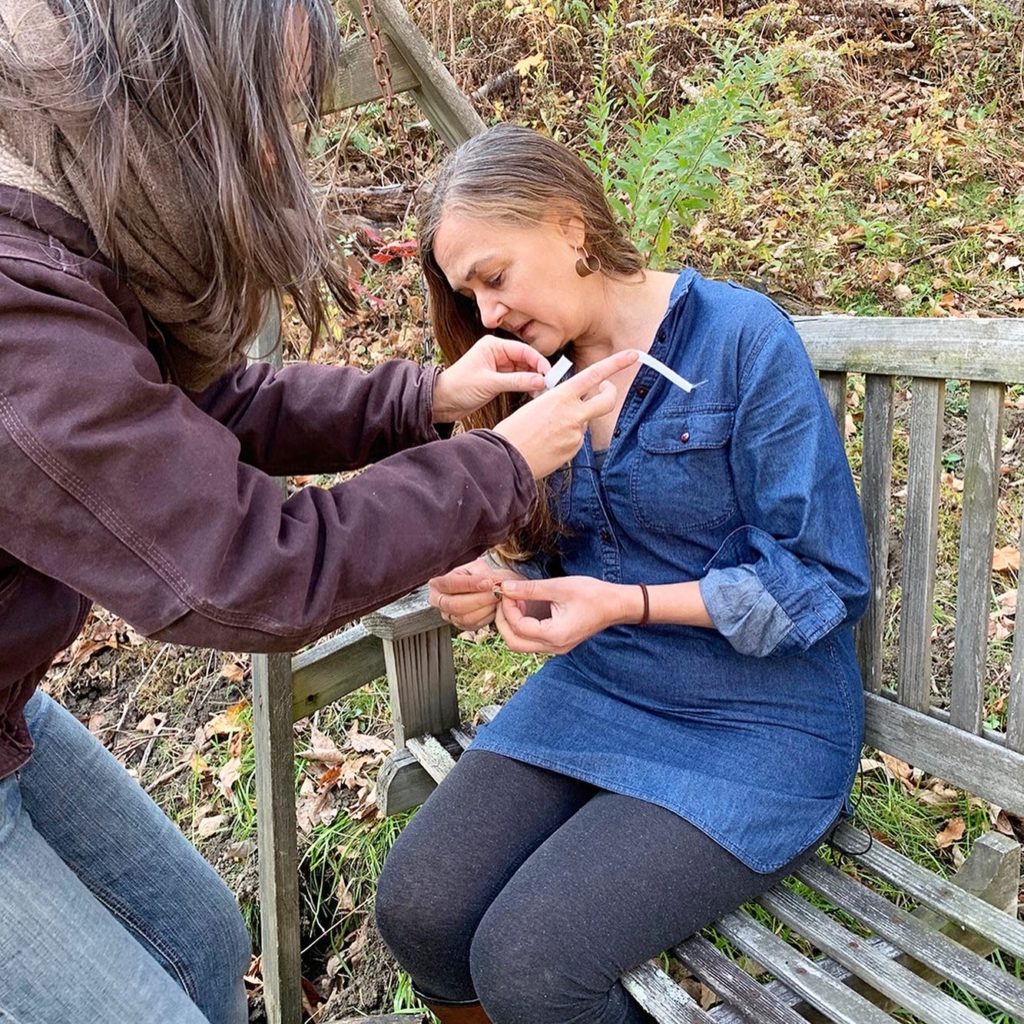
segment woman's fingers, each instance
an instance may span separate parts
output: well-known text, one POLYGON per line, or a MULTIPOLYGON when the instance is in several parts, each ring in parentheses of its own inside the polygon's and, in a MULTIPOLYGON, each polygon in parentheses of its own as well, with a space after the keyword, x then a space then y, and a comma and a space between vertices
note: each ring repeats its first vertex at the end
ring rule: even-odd
POLYGON ((442 576, 432 578, 427 582, 431 592, 435 591, 441 594, 458 594, 475 593, 492 590, 493 582, 491 575, 480 572, 466 571, 462 569, 456 569, 442 576))
POLYGON ((606 380, 601 382, 596 392, 582 398, 581 401, 585 419, 588 423, 593 419, 610 413, 615 407, 618 390, 611 382, 606 380))
POLYGON ((544 375, 551 370, 549 361, 536 350, 523 342, 490 335, 481 339, 477 343, 487 342, 491 346, 495 359, 495 367, 500 371, 505 372, 517 370, 525 370, 544 375))
POLYGON ((500 391, 519 392, 542 392, 545 388, 545 380, 543 375, 530 372, 500 372, 495 375, 500 391))
POLYGON ((639 352, 631 349, 617 352, 587 367, 558 387, 563 394, 575 396, 582 399, 596 391, 613 376, 637 361, 639 352))

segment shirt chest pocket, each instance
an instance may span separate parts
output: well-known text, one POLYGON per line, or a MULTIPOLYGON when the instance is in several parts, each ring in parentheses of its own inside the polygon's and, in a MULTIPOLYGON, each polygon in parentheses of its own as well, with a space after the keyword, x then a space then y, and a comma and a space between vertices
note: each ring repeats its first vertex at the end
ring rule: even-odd
POLYGON ((682 534, 719 525, 732 517, 738 507, 729 462, 729 448, 734 416, 733 410, 681 412, 648 420, 639 426, 638 444, 630 474, 630 494, 634 515, 641 525, 655 533, 682 534))

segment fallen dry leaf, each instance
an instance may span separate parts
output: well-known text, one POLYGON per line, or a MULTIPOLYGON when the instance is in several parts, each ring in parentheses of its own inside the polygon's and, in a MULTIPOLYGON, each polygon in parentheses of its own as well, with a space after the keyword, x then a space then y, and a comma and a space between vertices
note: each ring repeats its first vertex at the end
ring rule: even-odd
POLYGON ((947 821, 945 828, 940 831, 935 837, 935 844, 938 849, 944 849, 951 846, 963 838, 965 831, 965 824, 963 818, 957 817, 947 821))
POLYGON ((373 752, 386 754, 391 752, 394 746, 393 741, 369 734, 359 733, 357 724, 353 723, 347 734, 350 745, 358 752, 373 752))
POLYGON ((309 748, 300 752, 299 756, 309 760, 332 764, 343 763, 347 756, 328 735, 322 732, 314 724, 311 728, 310 743, 309 748))
POLYGON ((1006 546, 995 550, 993 556, 993 571, 1002 573, 1011 572, 1019 572, 1020 564, 1020 551, 1018 547, 1012 546, 1006 546))
POLYGON ((226 815, 220 814, 206 817, 202 819, 197 823, 196 828, 198 835, 203 838, 207 838, 217 832, 224 826, 226 819, 226 815))
POLYGON ((240 779, 241 765, 241 761, 240 757, 234 757, 227 761, 217 773, 218 785, 225 798, 231 799, 232 791, 234 784, 240 779))
POLYGON ((224 678, 231 682, 239 683, 243 681, 245 676, 245 667, 234 661, 230 661, 222 665, 220 675, 224 678))
POLYGON ((890 778, 899 781, 908 792, 912 792, 914 788, 912 780, 913 770, 909 764, 887 753, 881 752, 880 757, 890 778))
POLYGON ((246 700, 242 700, 212 717, 203 729, 206 738, 224 736, 228 736, 234 733, 245 731, 248 727, 241 717, 243 713, 250 703, 246 700))

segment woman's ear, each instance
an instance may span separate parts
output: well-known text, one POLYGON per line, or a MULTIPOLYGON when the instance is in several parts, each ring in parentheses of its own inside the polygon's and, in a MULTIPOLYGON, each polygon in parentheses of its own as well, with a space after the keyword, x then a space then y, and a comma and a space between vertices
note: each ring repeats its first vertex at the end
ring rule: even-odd
POLYGON ((586 240, 586 226, 581 209, 578 204, 571 200, 566 200, 561 205, 556 215, 555 220, 559 230, 570 246, 574 248, 582 247, 586 240))

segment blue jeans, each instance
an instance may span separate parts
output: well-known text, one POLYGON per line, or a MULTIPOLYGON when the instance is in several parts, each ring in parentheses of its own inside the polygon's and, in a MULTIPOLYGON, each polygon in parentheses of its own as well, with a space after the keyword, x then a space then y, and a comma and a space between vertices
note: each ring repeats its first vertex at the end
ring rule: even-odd
POLYGON ((0 1024, 242 1024, 249 1019, 242 977, 250 959, 250 944, 241 914, 229 889, 168 818, 87 730, 41 691, 29 703, 25 712, 36 746, 32 759, 17 773, 0 781, 0 1024))

